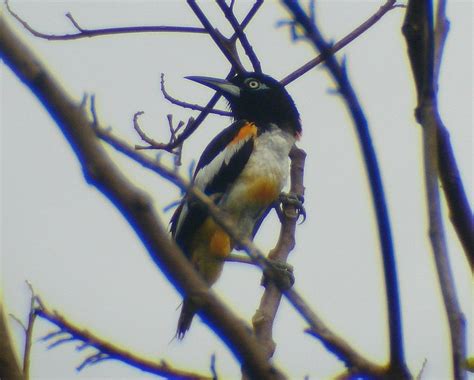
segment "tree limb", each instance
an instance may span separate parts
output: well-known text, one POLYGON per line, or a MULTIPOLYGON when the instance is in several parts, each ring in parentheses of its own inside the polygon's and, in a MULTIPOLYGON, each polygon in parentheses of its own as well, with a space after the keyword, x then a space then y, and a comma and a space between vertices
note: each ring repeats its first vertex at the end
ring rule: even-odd
POLYGON ((113 28, 91 29, 87 29, 80 26, 70 13, 67 13, 66 16, 74 27, 78 30, 78 33, 57 35, 42 33, 36 30, 32 27, 10 8, 9 1, 5 0, 5 4, 8 11, 15 19, 23 25, 23 27, 36 37, 52 41, 57 41, 74 40, 93 37, 110 35, 140 33, 161 32, 167 32, 207 34, 207 31, 203 28, 179 26, 138 26, 113 28))
POLYGON ((247 37, 242 28, 239 24, 233 12, 233 8, 226 4, 225 0, 216 0, 217 4, 221 9, 225 16, 232 26, 234 30, 236 35, 240 41, 245 52, 252 64, 254 71, 261 73, 262 71, 260 62, 251 45, 247 37))
MULTIPOLYGON (((437 124, 438 156, 439 175, 444 193, 449 209, 451 221, 461 243, 472 271, 474 271, 474 220, 472 212, 457 165, 448 130, 441 121, 437 124)), ((439 0, 436 15, 436 22, 434 32, 434 60, 433 87, 435 92, 438 93, 438 83, 440 68, 446 40, 450 25, 446 17, 446 0, 439 0)))
MULTIPOLYGON (((196 104, 192 104, 187 102, 182 101, 173 97, 166 91, 164 78, 164 74, 162 72, 161 77, 161 91, 166 100, 167 100, 173 104, 177 105, 184 108, 201 111, 203 111, 207 108, 196 104)), ((232 116, 231 112, 216 109, 212 109, 207 111, 210 113, 215 114, 223 116, 232 116)))
POLYGON ((20 367, 20 366, 9 331, 8 323, 6 314, 2 300, 0 298, 0 379, 17 380, 27 380, 24 376, 20 367))
MULTIPOLYGON (((435 45, 432 10, 432 4, 430 0, 418 1, 409 0, 406 15, 402 30, 406 39, 408 54, 410 60, 418 96, 418 102, 415 115, 423 130, 423 147, 425 182, 429 223, 429 235, 444 303, 448 319, 452 351, 453 377, 457 380, 465 379, 464 362, 466 358, 465 321, 458 302, 454 281, 449 261, 443 226, 438 184, 439 165, 438 161, 439 153, 438 132, 442 123, 438 112, 435 85, 434 69, 435 45)), ((440 54, 437 59, 442 59, 440 54)))
POLYGON ((202 307, 200 313, 204 320, 226 343, 251 376, 262 379, 280 379, 284 376, 267 362, 255 338, 250 334, 247 326, 222 304, 201 278, 164 229, 153 209, 150 199, 139 189, 128 181, 108 157, 95 135, 93 129, 87 127, 90 123, 84 110, 77 106, 26 45, 18 39, 8 26, 0 13, 0 56, 19 78, 37 97, 56 122, 72 147, 82 166, 86 180, 102 192, 118 209, 127 220, 140 238, 154 261, 182 294, 199 300, 202 307))
MULTIPOLYGON (((117 150, 139 163, 144 167, 153 171, 182 189, 187 191, 189 195, 194 197, 201 205, 231 237, 250 257, 255 264, 268 273, 271 281, 271 269, 267 264, 265 255, 248 238, 239 235, 234 225, 218 207, 203 193, 194 187, 190 187, 188 182, 177 173, 167 168, 158 162, 137 151, 125 141, 115 136, 108 130, 100 128, 96 131, 97 135, 117 150)), ((361 356, 358 352, 339 336, 328 328, 295 289, 290 289, 283 292, 283 295, 309 325, 311 329, 323 343, 328 348, 355 373, 362 373, 374 375, 386 372, 385 368, 372 363, 361 356)), ((237 261, 248 263, 247 259, 237 261)))
MULTIPOLYGON (((86 358, 78 368, 79 371, 90 365, 95 364, 106 359, 110 359, 117 360, 146 372, 158 375, 167 378, 189 380, 211 380, 211 377, 196 373, 179 369, 172 366, 164 361, 154 361, 143 358, 132 353, 97 336, 85 329, 80 328, 58 312, 48 308, 43 304, 39 307, 33 310, 34 314, 58 327, 60 329, 54 333, 55 337, 59 333, 63 334, 67 334, 67 337, 58 339, 50 345, 49 348, 54 347, 66 342, 77 341, 83 342, 83 345, 79 346, 81 350, 87 347, 95 347, 99 352, 86 358)), ((41 339, 46 342, 54 337, 51 333, 41 339)))
POLYGON ((384 269, 389 328, 390 361, 387 375, 395 379, 409 379, 410 375, 405 360, 402 330, 402 324, 396 264, 388 212, 381 176, 374 147, 371 140, 368 123, 360 104, 348 78, 345 65, 340 65, 331 51, 332 46, 325 41, 316 25, 305 13, 297 1, 283 0, 283 2, 292 15, 294 21, 303 27, 307 38, 324 57, 326 66, 338 86, 338 90, 343 97, 348 107, 357 131, 369 180, 377 222, 384 269))
MULTIPOLYGON (((275 342, 273 341, 272 332, 274 320, 281 301, 282 295, 277 286, 272 282, 267 283, 258 308, 252 319, 255 335, 265 351, 268 358, 272 357, 275 349, 275 342)), ((294 205, 284 205, 279 238, 276 247, 270 251, 268 258, 282 262, 286 262, 290 252, 294 249, 295 243, 295 234, 296 226, 299 215, 294 205)), ((304 151, 294 146, 290 152, 291 166, 291 183, 290 192, 304 197, 304 187, 303 183, 304 169, 304 165, 306 154, 304 151)))
MULTIPOLYGON (((362 34, 370 28, 384 16, 387 12, 401 6, 396 5, 396 0, 387 0, 385 4, 380 7, 378 11, 363 23, 329 48, 329 52, 333 54, 340 50, 362 34)), ((288 75, 280 81, 285 86, 297 79, 321 63, 326 59, 323 53, 319 55, 288 75)))

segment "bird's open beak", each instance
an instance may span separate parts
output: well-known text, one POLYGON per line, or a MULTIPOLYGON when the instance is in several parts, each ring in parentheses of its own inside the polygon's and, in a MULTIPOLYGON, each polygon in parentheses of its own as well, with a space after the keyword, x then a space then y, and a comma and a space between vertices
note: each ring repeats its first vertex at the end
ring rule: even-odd
POLYGON ((222 79, 209 77, 199 76, 188 76, 184 78, 191 80, 209 87, 215 90, 224 94, 225 95, 229 95, 235 97, 240 97, 240 88, 237 86, 226 80, 222 79))

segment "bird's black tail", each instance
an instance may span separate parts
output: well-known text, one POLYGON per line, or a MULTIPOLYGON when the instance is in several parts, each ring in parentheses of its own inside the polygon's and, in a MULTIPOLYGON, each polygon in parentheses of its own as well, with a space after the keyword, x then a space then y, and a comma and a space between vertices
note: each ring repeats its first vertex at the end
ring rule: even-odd
POLYGON ((190 327, 194 316, 197 310, 190 300, 184 299, 183 304, 178 322, 177 330, 176 332, 176 336, 179 340, 183 339, 187 331, 190 327))

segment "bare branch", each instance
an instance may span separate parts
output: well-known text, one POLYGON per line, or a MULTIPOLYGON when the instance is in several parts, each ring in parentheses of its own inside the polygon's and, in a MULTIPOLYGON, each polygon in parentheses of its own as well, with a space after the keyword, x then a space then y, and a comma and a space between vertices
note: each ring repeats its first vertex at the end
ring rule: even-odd
MULTIPOLYGON (((81 370, 87 366, 97 363, 106 359, 112 359, 120 361, 143 371, 166 377, 171 377, 192 380, 208 380, 212 379, 208 376, 175 368, 166 363, 159 361, 152 361, 138 356, 133 353, 111 343, 93 334, 89 330, 82 329, 71 322, 61 314, 44 306, 36 309, 36 315, 46 320, 56 326, 62 334, 66 334, 69 336, 58 339, 47 347, 53 348, 61 344, 74 341, 81 341, 85 346, 95 348, 98 352, 89 356, 76 369, 81 370)), ((44 338, 41 340, 46 341, 53 338, 50 334, 47 339, 44 338)))
MULTIPOLYGON (((333 54, 340 50, 361 35, 370 28, 384 16, 389 11, 398 7, 396 4, 396 0, 387 0, 385 4, 380 7, 378 11, 363 23, 347 35, 330 47, 329 52, 333 54)), ((314 58, 281 80, 281 83, 285 86, 297 79, 307 72, 321 63, 326 59, 323 53, 314 58)))
MULTIPOLYGON (((97 135, 116 149, 139 163, 146 168, 152 170, 180 188, 185 190, 199 202, 203 207, 245 252, 249 255, 253 262, 269 274, 269 279, 272 280, 271 271, 267 264, 265 255, 246 237, 242 237, 236 233, 237 230, 234 225, 220 209, 203 193, 194 187, 190 187, 189 182, 181 177, 175 172, 167 168, 160 163, 153 160, 137 151, 125 141, 102 129, 98 129, 97 135)), ((384 368, 376 365, 365 359, 345 341, 327 327, 298 293, 293 288, 284 292, 283 294, 318 336, 324 342, 327 347, 331 347, 331 352, 335 353, 348 367, 356 369, 362 373, 379 374, 384 372, 384 368)), ((229 260, 248 264, 248 260, 233 257, 229 260)))
POLYGON ((169 236, 155 212, 149 198, 139 189, 126 179, 107 155, 96 136, 93 130, 84 110, 76 105, 28 47, 16 37, 6 23, 2 14, 0 14, 0 55, 5 63, 34 93, 64 133, 81 163, 86 180, 97 187, 118 209, 138 234, 151 257, 184 295, 200 300, 202 306, 200 313, 205 317, 204 322, 212 326, 218 335, 224 338, 225 343, 246 368, 249 373, 256 378, 267 379, 280 379, 284 376, 274 367, 268 363, 260 351, 259 344, 249 331, 246 325, 218 300, 169 236))
MULTIPOLYGON (((237 73, 242 72, 246 72, 238 56, 237 52, 235 48, 235 40, 231 39, 227 39, 216 29, 212 26, 210 22, 206 16, 202 11, 195 0, 187 0, 187 3, 208 33, 232 66, 237 73)), ((242 28, 238 29, 242 31, 242 28)))
POLYGON ((121 34, 144 33, 157 32, 161 33, 165 32, 170 33, 189 33, 206 34, 207 32, 204 28, 177 26, 138 26, 113 28, 93 29, 85 29, 80 26, 70 13, 67 13, 66 16, 75 28, 80 32, 72 34, 55 35, 38 32, 33 28, 9 7, 9 0, 5 0, 5 4, 8 11, 17 21, 21 23, 26 30, 36 37, 52 41, 56 41, 75 40, 84 38, 88 38, 100 36, 121 34))
POLYGON ((250 60, 252 64, 254 71, 261 73, 262 71, 260 62, 245 34, 243 30, 239 24, 233 12, 232 7, 226 4, 225 0, 216 0, 217 4, 221 9, 225 16, 232 26, 235 32, 235 34, 241 42, 243 48, 246 54, 250 60))
POLYGON ((36 317, 35 310, 37 302, 37 297, 31 284, 27 282, 30 292, 30 308, 28 318, 27 327, 25 331, 25 341, 23 361, 23 373, 26 380, 30 378, 29 372, 30 368, 31 349, 33 341, 33 331, 35 319, 36 317))
MULTIPOLYGON (((450 219, 460 240, 472 271, 474 271, 474 220, 472 212, 457 165, 448 130, 442 123, 437 125, 438 141, 438 155, 439 175, 443 186, 442 186, 450 212, 450 219)), ((434 33, 434 62, 433 85, 434 90, 437 94, 438 88, 439 71, 441 65, 445 42, 449 31, 449 22, 446 17, 446 0, 439 0, 436 15, 436 21, 434 33)))
MULTIPOLYGON (((144 112, 143 111, 139 111, 134 114, 133 121, 133 125, 135 130, 143 141, 147 143, 151 146, 162 146, 162 144, 154 140, 146 135, 141 128, 138 123, 138 118, 139 116, 144 114, 144 112)), ((136 149, 146 149, 149 147, 135 146, 136 149)))
MULTIPOLYGON (((166 100, 167 100, 173 104, 177 105, 181 107, 190 109, 195 110, 202 111, 206 110, 206 107, 195 104, 193 104, 179 100, 173 97, 166 91, 165 86, 164 75, 162 72, 161 77, 161 90, 166 100)), ((221 110, 211 109, 207 112, 214 114, 225 116, 232 116, 231 112, 221 110)))
MULTIPOLYGON (((170 142, 160 149, 162 149, 170 152, 177 147, 182 144, 200 125, 206 118, 210 111, 215 105, 222 95, 215 93, 211 98, 205 107, 197 117, 194 122, 187 127, 176 139, 174 142, 170 142)), ((263 0, 257 0, 251 8, 244 19, 241 24, 242 31, 248 25, 255 15, 260 8, 263 3, 263 0)), ((227 75, 226 79, 231 79, 236 73, 232 68, 227 75)), ((237 37, 235 33, 230 39, 230 41, 235 41, 237 37)))
POLYGON ((6 311, 3 304, 2 299, 0 299, 0 379, 23 380, 27 380, 23 374, 17 357, 15 351, 14 344, 9 332, 8 321, 6 315, 6 311))
MULTIPOLYGON (((272 283, 267 283, 259 305, 259 306, 252 319, 255 334, 262 346, 268 358, 272 357, 275 349, 275 345, 272 335, 273 324, 281 300, 282 294, 276 285, 272 283)), ((295 234, 296 226, 299 215, 294 205, 285 204, 282 216, 279 240, 275 248, 271 250, 268 256, 271 259, 281 262, 286 262, 287 258, 295 245, 295 234)), ((304 197, 304 187, 303 183, 304 169, 304 165, 306 154, 304 151, 294 146, 290 152, 291 166, 291 183, 290 192, 304 197)))
POLYGON ((357 131, 369 180, 377 222, 385 275, 386 295, 389 322, 390 352, 390 361, 387 375, 400 379, 409 379, 410 375, 405 362, 399 292, 397 271, 389 218, 382 180, 375 151, 371 139, 368 127, 368 123, 360 104, 347 76, 345 65, 339 63, 331 52, 331 45, 324 40, 316 24, 306 14, 298 3, 290 0, 282 0, 291 13, 294 21, 303 27, 309 42, 326 58, 325 63, 348 107, 353 121, 357 131))
POLYGON ((438 88, 438 81, 440 70, 446 39, 449 32, 450 27, 450 23, 446 16, 446 6, 447 0, 438 0, 436 15, 436 21, 434 33, 434 62, 433 85, 436 92, 438 88))
MULTIPOLYGON (((467 378, 464 366, 464 362, 466 358, 465 320, 459 305, 454 281, 450 265, 447 247, 445 239, 439 193, 438 182, 439 162, 438 164, 439 151, 438 134, 442 125, 437 106, 437 98, 435 88, 435 42, 431 0, 422 2, 410 0, 408 6, 403 28, 418 96, 418 102, 415 114, 418 122, 423 128, 423 148, 425 179, 429 225, 429 235, 444 303, 448 319, 452 350, 453 378, 460 380, 467 378)), ((442 59, 440 54, 437 59, 442 59)))

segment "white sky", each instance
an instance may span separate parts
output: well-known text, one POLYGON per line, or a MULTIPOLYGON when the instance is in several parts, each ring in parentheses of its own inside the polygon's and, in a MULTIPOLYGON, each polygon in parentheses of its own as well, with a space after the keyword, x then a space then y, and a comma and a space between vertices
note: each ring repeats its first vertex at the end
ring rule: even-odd
MULTIPOLYGON (((179 367, 207 372, 211 354, 216 352, 218 373, 225 378, 238 378, 240 369, 228 351, 198 318, 183 342, 171 342, 179 313, 180 296, 150 260, 139 240, 110 202, 84 182, 78 162, 55 124, 33 96, 3 64, 1 72, 1 157, 2 203, 1 253, 3 297, 10 312, 24 319, 28 313, 29 293, 24 281, 29 280, 47 305, 62 312, 70 320, 115 343, 150 358, 165 359, 179 367)), ((297 246, 290 258, 296 274, 296 287, 326 322, 367 357, 381 363, 387 358, 386 319, 381 262, 371 203, 355 133, 341 99, 327 91, 334 87, 325 70, 317 68, 287 87, 301 112, 304 133, 301 145, 308 153, 305 178, 308 219, 297 231, 297 246)), ((415 95, 400 29, 405 11, 396 9, 342 52, 348 60, 349 74, 367 114, 380 163, 390 212, 399 271, 407 361, 414 374, 427 358, 423 379, 448 379, 450 372, 446 319, 441 302, 428 240, 421 157, 421 132, 413 117, 415 95)), ((196 114, 168 104, 159 91, 159 73, 165 72, 168 92, 181 99, 204 104, 212 91, 182 78, 188 75, 226 76, 228 64, 207 35, 152 34, 105 37, 65 42, 49 42, 32 37, 11 22, 78 102, 84 92, 96 94, 99 119, 131 143, 139 142, 130 123, 134 113, 143 109, 142 125, 156 140, 167 138, 166 114, 173 113, 176 121, 196 114)), ((451 24, 441 76, 439 100, 441 115, 449 130, 464 183, 472 204, 472 1, 450 1, 447 8, 451 24)), ((139 2, 85 1, 40 2, 12 1, 11 7, 40 31, 61 34, 75 31, 63 14, 69 11, 83 27, 142 25, 200 25, 183 1, 160 0, 139 2)), ((295 380, 308 374, 313 379, 326 379, 340 372, 344 367, 317 341, 302 332, 306 325, 286 302, 282 303, 275 326, 276 364, 295 380)), ((291 43, 286 29, 275 29, 275 23, 286 15, 277 1, 267 1, 247 30, 265 72, 280 79, 315 55, 307 43, 291 43)), ((85 356, 71 343, 49 351, 41 341, 33 346, 32 377, 40 379, 152 378, 132 368, 110 360, 76 374, 75 368, 85 356)), ((259 270, 229 263, 215 289, 240 316, 250 321, 262 293, 259 270)), ((338 40, 373 13, 383 1, 318 1, 317 18, 326 37, 338 40)), ((110 149, 110 154, 133 181, 152 195, 158 211, 179 197, 179 190, 110 149)), ((472 285, 470 272, 447 216, 445 224, 459 299, 468 323, 468 337, 472 337, 472 285)), ((209 141, 230 120, 215 116, 209 118, 184 148, 184 172, 209 141)), ((266 251, 274 245, 278 223, 272 215, 256 238, 258 245, 266 251)), ((217 7, 209 2, 201 2, 217 26, 230 33, 217 7)), ((37 338, 52 330, 50 325, 38 320, 34 331, 37 338)), ((24 341, 20 329, 11 322, 19 350, 24 341)), ((251 2, 237 1, 238 14, 244 15, 251 2)), ((162 214, 163 224, 169 221, 170 213, 162 214)))

